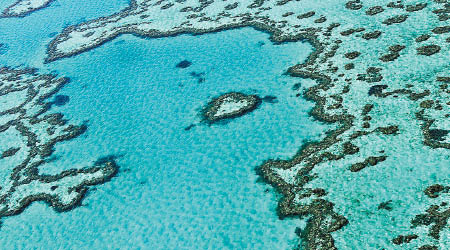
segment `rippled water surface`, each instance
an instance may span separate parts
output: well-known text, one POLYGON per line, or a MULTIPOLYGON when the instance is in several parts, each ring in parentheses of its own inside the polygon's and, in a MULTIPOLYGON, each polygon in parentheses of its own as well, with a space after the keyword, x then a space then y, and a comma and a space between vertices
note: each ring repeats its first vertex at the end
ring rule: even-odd
POLYGON ((84 13, 72 11, 76 6, 68 1, 58 1, 50 7, 20 21, 16 19, 0 20, 0 28, 8 30, 0 35, 0 41, 7 43, 9 47, 1 58, 4 64, 37 66, 43 71, 54 72, 70 78, 72 82, 59 92, 59 104, 51 109, 63 113, 74 122, 88 121, 88 131, 79 138, 58 144, 48 163, 40 168, 40 173, 57 173, 64 169, 91 165, 99 156, 114 155, 118 157, 119 173, 112 181, 90 190, 81 207, 59 215, 43 203, 35 203, 19 215, 4 219, 0 231, 0 245, 7 247, 51 249, 87 247, 97 249, 109 246, 119 249, 133 248, 174 249, 286 249, 296 245, 295 227, 301 223, 295 220, 278 220, 276 213, 276 197, 269 185, 259 182, 254 168, 268 158, 290 158, 305 140, 314 140, 321 137, 326 127, 309 117, 308 112, 314 105, 297 96, 292 89, 295 84, 308 85, 308 81, 282 75, 288 67, 304 61, 312 50, 309 44, 299 42, 276 45, 270 42, 268 34, 248 28, 198 36, 184 35, 169 38, 145 39, 126 34, 101 47, 80 55, 48 64, 42 64, 46 43, 64 26, 87 19, 112 13, 125 5, 125 1, 89 1, 84 13), (201 122, 199 112, 212 98, 230 91, 238 91, 263 97, 269 95, 277 98, 273 103, 265 102, 255 111, 237 119, 209 126, 201 122), (184 69, 175 67, 182 60, 189 60, 193 64, 184 69), (96 11, 100 5, 105 5, 101 12, 96 11))

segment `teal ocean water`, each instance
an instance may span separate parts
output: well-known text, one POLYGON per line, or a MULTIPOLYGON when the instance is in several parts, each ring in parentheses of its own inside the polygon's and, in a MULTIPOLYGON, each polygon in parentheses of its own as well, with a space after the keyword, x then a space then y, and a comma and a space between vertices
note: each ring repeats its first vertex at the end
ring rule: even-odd
MULTIPOLYGON (((0 28, 2 31, 0 35, 0 43, 6 44, 7 49, 4 53, 0 53, 0 62, 9 66, 16 66, 20 65, 29 66, 42 66, 46 46, 63 28, 88 20, 112 14, 128 6, 129 0, 119 0, 103 1, 95 0, 91 1, 83 0, 77 1, 59 0, 53 2, 47 7, 35 12, 24 18, 4 18, 0 19, 0 28)), ((15 2, 14 0, 8 0, 0 2, 0 9, 3 9, 15 2)))
POLYGON ((80 207, 65 213, 57 213, 43 203, 34 203, 20 215, 2 219, 0 245, 8 249, 77 249, 81 248, 100 249, 286 249, 296 246, 295 228, 302 222, 291 219, 279 220, 275 213, 277 197, 269 185, 259 182, 254 168, 269 158, 290 158, 305 141, 319 139, 327 127, 314 120, 307 114, 314 104, 298 97, 292 89, 295 84, 308 85, 308 81, 283 75, 288 67, 305 60, 312 51, 310 44, 299 42, 276 45, 270 42, 268 34, 248 28, 198 36, 184 35, 169 38, 147 39, 126 35, 95 49, 77 56, 43 65, 45 46, 54 34, 67 25, 115 12, 127 5, 126 1, 97 1, 57 1, 48 8, 22 19, 0 19, 0 42, 8 44, 7 49, 0 57, 1 64, 12 66, 34 66, 45 72, 54 72, 70 78, 71 82, 58 93, 69 97, 67 104, 52 108, 52 112, 61 112, 73 122, 88 121, 88 131, 74 140, 57 144, 49 163, 40 168, 40 173, 57 173, 63 170, 91 165, 100 156, 115 155, 120 168, 118 175, 109 182, 91 189, 80 207), (265 102, 255 111, 239 118, 210 126, 200 122, 199 112, 212 98, 230 91, 277 97, 274 103, 265 102), (175 67, 181 60, 189 60, 193 65, 183 69, 175 67))

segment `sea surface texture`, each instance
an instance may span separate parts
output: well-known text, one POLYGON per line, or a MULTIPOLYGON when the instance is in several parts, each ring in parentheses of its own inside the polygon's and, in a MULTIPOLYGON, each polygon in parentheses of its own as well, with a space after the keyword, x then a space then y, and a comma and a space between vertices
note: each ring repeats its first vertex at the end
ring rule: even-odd
POLYGON ((450 250, 450 30, 450 3, 445 0, 416 1, 354 0, 245 0, 239 1, 199 0, 5 0, 0 2, 0 175, 0 249, 189 249, 412 250, 450 250))

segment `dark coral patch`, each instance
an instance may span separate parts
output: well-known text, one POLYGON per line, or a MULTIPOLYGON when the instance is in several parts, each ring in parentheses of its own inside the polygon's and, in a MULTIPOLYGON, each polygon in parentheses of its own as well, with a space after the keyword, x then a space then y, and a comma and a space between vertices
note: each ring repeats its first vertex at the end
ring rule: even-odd
POLYGON ((5 54, 8 48, 8 46, 6 44, 2 43, 0 43, 0 55, 1 55, 5 54))
POLYGON ((186 68, 192 65, 192 62, 185 60, 184 60, 180 62, 175 66, 178 68, 186 68))
POLYGON ((70 100, 69 96, 65 95, 56 95, 54 100, 54 104, 57 106, 62 106, 66 104, 70 100))
POLYGON ((375 85, 373 86, 369 89, 368 95, 370 96, 373 95, 381 95, 383 90, 387 88, 389 86, 385 85, 375 85))
POLYGON ((9 157, 14 155, 21 149, 17 147, 13 147, 11 148, 10 148, 6 150, 0 155, 0 159, 3 158, 9 157))
POLYGON ((428 45, 424 46, 417 48, 417 54, 422 55, 430 56, 437 53, 441 50, 440 46, 436 45, 428 45))
POLYGON ((268 96, 265 96, 261 99, 265 102, 270 103, 277 103, 278 101, 276 96, 266 95, 268 96))
POLYGON ((429 131, 430 137, 434 140, 439 141, 443 141, 450 131, 441 129, 430 129, 429 131))

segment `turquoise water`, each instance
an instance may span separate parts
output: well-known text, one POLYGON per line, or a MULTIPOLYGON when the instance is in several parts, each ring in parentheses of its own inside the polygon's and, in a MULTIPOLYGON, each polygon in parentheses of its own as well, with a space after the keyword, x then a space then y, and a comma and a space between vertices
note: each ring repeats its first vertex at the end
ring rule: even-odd
POLYGON ((125 35, 105 45, 77 56, 42 65, 46 45, 52 33, 60 30, 65 25, 115 12, 127 4, 123 0, 110 3, 96 1, 86 2, 84 13, 65 15, 76 5, 66 1, 59 2, 24 19, 0 20, 0 28, 10 27, 0 37, 0 41, 8 43, 8 50, 2 58, 2 64, 36 66, 43 72, 55 71, 61 76, 68 76, 72 82, 58 93, 69 96, 69 102, 65 105, 51 108, 53 112, 62 112, 75 123, 88 120, 89 128, 85 134, 74 140, 58 144, 50 162, 40 168, 40 173, 58 173, 64 169, 88 166, 99 157, 112 154, 118 156, 119 175, 111 181, 90 191, 80 207, 65 213, 57 213, 42 203, 35 203, 18 216, 5 218, 0 229, 0 245, 8 249, 75 249, 79 248, 150 249, 287 249, 296 245, 297 238, 294 232, 300 221, 287 219, 281 222, 276 215, 276 197, 269 185, 258 182, 254 168, 269 158, 288 158, 294 155, 303 142, 320 138, 327 127, 314 121, 307 115, 313 104, 295 96, 297 92, 291 90, 295 83, 307 84, 306 80, 297 79, 282 75, 288 67, 305 60, 312 50, 309 44, 299 42, 275 45, 268 40, 270 35, 248 28, 198 36, 183 35, 169 38, 146 39, 125 35), (270 95, 277 97, 277 103, 265 103, 252 113, 225 123, 209 126, 200 122, 199 111, 211 98, 230 91, 236 91, 263 96, 270 95), (181 60, 189 60, 194 64, 184 70, 174 67, 181 60), (192 72, 203 74, 204 82, 193 76, 192 72), (49 27, 38 20, 48 20, 49 27), (189 130, 184 129, 192 124, 196 125, 189 130), (104 5, 103 12, 96 10, 104 5))
MULTIPOLYGON (((0 54, 0 63, 10 66, 16 66, 20 65, 38 67, 42 66, 44 54, 48 43, 65 27, 79 23, 88 20, 112 14, 128 6, 129 0, 110 0, 106 1, 96 0, 79 0, 75 1, 67 0, 56 0, 47 7, 35 12, 24 18, 0 18, 0 43, 6 43, 8 48, 4 55, 0 54)), ((0 9, 2 10, 16 1, 14 0, 7 0, 0 3, 0 9)))

